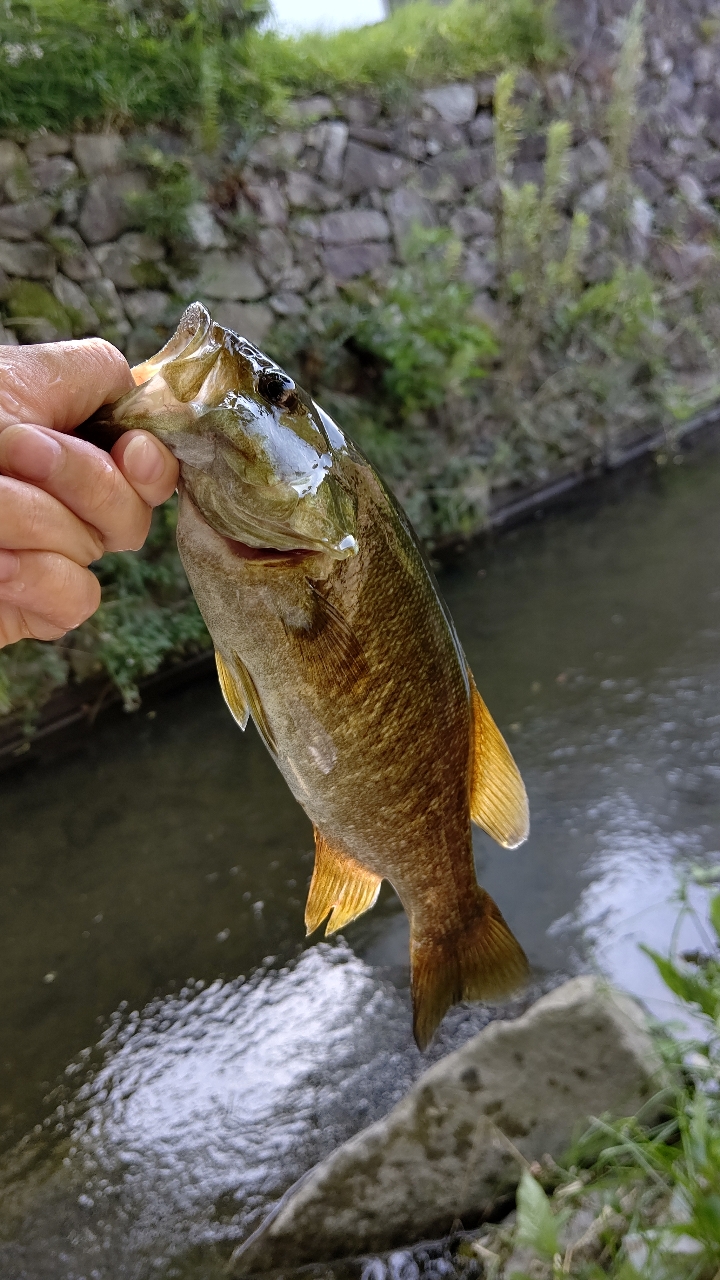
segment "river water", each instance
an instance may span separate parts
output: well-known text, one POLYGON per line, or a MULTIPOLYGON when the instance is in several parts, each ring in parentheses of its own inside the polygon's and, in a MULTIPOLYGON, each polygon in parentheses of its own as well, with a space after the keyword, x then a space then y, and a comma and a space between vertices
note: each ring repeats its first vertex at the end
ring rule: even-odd
MULTIPOLYGON (((410 1040, 406 919, 387 885, 376 908, 331 943, 305 943, 302 907, 312 864, 312 832, 252 728, 243 736, 226 712, 213 679, 129 715, 111 714, 72 756, 0 777, 0 1135, 0 1276, 9 1280, 133 1280, 213 1277, 234 1240, 245 1237, 292 1181, 338 1142, 388 1110, 427 1063, 466 1039, 492 1015, 485 1008, 456 1009, 425 1060, 410 1040)), ((534 965, 534 994, 573 973, 597 969, 642 998, 659 1017, 674 1013, 639 943, 666 947, 676 919, 678 879, 694 866, 720 863, 720 456, 709 445, 676 465, 603 489, 586 502, 478 547, 440 579, 480 689, 510 742, 528 785, 533 825, 527 846, 507 853, 477 833, 478 877, 499 903, 534 965)), ((687 920, 681 941, 694 946, 698 927, 687 920)))

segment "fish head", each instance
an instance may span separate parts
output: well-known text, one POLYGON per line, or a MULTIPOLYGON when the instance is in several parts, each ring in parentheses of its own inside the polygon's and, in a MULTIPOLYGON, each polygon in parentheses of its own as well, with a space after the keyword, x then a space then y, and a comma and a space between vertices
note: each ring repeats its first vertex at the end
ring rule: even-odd
POLYGON ((137 386, 109 409, 114 429, 148 429, 179 459, 182 486, 207 523, 222 536, 256 549, 323 551, 339 561, 357 553, 355 504, 347 484, 343 482, 341 461, 348 449, 342 432, 286 372, 245 339, 213 322, 205 307, 196 302, 186 309, 173 336, 157 354, 132 371, 137 386))

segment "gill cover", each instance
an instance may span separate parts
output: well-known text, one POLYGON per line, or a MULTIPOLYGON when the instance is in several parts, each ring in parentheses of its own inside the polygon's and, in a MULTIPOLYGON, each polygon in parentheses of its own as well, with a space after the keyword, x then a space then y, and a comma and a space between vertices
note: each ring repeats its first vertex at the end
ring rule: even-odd
POLYGON ((154 433, 179 459, 184 487, 210 526, 221 535, 257 548, 321 550, 340 560, 357 552, 354 502, 338 476, 337 458, 347 447, 339 429, 282 370, 245 339, 213 322, 205 307, 196 302, 186 309, 173 336, 156 355, 132 371, 137 387, 95 418, 121 430, 142 427, 154 433))

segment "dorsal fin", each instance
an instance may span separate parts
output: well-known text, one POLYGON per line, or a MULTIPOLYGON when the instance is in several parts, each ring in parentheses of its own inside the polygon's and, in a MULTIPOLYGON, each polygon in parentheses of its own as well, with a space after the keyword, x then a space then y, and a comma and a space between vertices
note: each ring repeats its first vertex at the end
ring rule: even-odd
POLYGON ((226 663, 220 653, 216 649, 215 656, 220 686, 225 701, 234 718, 242 730, 246 728, 250 709, 239 679, 226 663))
POLYGON ((472 675, 468 669, 470 687, 473 730, 473 757, 471 767, 470 804, 472 820, 504 847, 515 848, 527 838, 529 831, 529 814, 527 796, 521 776, 506 744, 477 690, 472 675))
POLYGON ((337 931, 373 906, 379 893, 381 878, 365 868, 353 858, 331 847, 319 831, 315 827, 315 864, 306 906, 305 919, 308 934, 314 932, 332 912, 326 928, 326 936, 337 931))

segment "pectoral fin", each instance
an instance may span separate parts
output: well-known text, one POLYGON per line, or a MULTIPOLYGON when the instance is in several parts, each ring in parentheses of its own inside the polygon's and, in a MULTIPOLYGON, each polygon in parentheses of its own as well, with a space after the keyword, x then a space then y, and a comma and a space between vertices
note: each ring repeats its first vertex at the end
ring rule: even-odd
POLYGON ((506 744, 477 690, 471 673, 468 671, 471 693, 474 750, 471 771, 470 802, 472 820, 506 848, 514 848, 525 840, 529 832, 529 814, 527 796, 521 776, 506 744))
POLYGON ((228 666, 220 653, 216 651, 215 656, 220 686, 225 701, 234 718, 242 730, 245 730, 249 716, 250 709, 238 676, 228 666))
POLYGON ((305 919, 308 934, 314 932, 332 911, 326 930, 326 935, 332 934, 372 907, 377 899, 382 879, 366 869, 351 857, 332 848, 317 829, 315 829, 315 865, 306 906, 305 919))
POLYGON ((232 655, 231 663, 227 662, 216 650, 216 661, 221 688, 225 701, 238 724, 244 731, 250 714, 271 753, 276 754, 276 744, 253 680, 245 665, 236 653, 232 655))
POLYGON ((306 627, 286 627, 287 635, 297 647, 301 664, 308 682, 319 688, 330 688, 341 692, 349 692, 368 671, 367 662, 358 638, 340 611, 314 583, 308 580, 310 625, 306 627))

